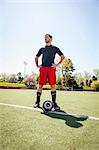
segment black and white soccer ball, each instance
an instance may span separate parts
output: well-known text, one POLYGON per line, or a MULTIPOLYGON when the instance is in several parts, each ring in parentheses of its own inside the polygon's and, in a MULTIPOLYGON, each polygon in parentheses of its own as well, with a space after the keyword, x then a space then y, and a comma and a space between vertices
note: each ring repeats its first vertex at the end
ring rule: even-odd
POLYGON ((53 107, 53 103, 49 100, 45 100, 47 101, 44 101, 43 106, 42 105, 43 110, 47 112, 47 111, 51 111, 53 107))

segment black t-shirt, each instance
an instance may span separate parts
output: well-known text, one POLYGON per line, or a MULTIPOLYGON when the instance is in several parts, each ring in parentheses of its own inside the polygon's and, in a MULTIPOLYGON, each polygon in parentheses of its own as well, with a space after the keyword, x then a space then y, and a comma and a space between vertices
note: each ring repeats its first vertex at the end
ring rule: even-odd
POLYGON ((46 47, 40 49, 36 55, 37 56, 39 57, 42 53, 42 66, 48 67, 52 66, 52 65, 54 62, 55 57, 56 53, 61 56, 62 54, 63 56, 63 54, 58 47, 52 45, 48 46, 44 46, 46 47))

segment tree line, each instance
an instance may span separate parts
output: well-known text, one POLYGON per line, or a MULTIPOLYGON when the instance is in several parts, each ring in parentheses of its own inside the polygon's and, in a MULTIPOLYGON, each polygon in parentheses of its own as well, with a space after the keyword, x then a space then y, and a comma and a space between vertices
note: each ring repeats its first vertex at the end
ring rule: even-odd
MULTIPOLYGON (((99 84, 99 69, 95 69, 93 70, 93 74, 87 73, 89 72, 84 72, 84 74, 79 73, 75 73, 74 74, 75 70, 74 66, 70 58, 65 58, 63 61, 57 68, 56 74, 57 74, 56 84, 58 88, 63 89, 67 89, 71 90, 78 89, 82 89, 86 86, 87 87, 92 87, 93 85, 93 83, 99 84)), ((0 76, 0 82, 4 82, 17 83, 17 82, 19 83, 23 82, 28 86, 34 86, 38 84, 39 78, 38 74, 34 73, 33 73, 30 75, 26 75, 24 79, 21 72, 16 73, 18 74, 13 74, 1 73, 0 76)))

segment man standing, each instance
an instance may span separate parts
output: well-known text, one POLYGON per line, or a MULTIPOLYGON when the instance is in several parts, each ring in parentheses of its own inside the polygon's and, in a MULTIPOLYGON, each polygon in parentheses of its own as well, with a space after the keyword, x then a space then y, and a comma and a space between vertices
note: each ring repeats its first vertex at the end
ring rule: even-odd
POLYGON ((52 36, 50 34, 46 34, 45 36, 45 40, 46 46, 40 49, 36 55, 35 60, 36 65, 39 69, 40 73, 39 78, 39 85, 37 91, 37 98, 34 106, 35 108, 38 107, 39 109, 40 105, 40 97, 42 93, 43 84, 44 85, 45 85, 48 78, 48 81, 51 87, 51 93, 53 105, 55 110, 57 110, 61 108, 57 105, 56 100, 56 91, 55 87, 56 83, 56 67, 63 61, 64 57, 63 53, 62 53, 58 47, 51 45, 52 40, 52 36), (56 64, 54 62, 56 52, 60 57, 60 61, 56 64), (42 54, 42 65, 38 65, 38 59, 41 54, 42 54))

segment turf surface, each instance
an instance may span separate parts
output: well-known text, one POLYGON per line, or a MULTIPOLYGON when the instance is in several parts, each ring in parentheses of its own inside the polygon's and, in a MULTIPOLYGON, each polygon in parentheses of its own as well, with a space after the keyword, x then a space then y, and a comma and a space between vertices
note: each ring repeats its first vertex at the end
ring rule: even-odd
MULTIPOLYGON (((40 112, 31 110, 24 109, 5 106, 0 106, 0 150, 99 150, 99 121, 93 120, 82 120, 78 117, 72 116, 65 116, 42 114, 40 112)), ((65 112, 67 112, 79 114, 87 116, 92 116, 99 117, 99 93, 97 92, 71 92, 57 91, 57 101, 58 103, 65 112)), ((7 103, 19 105, 30 106, 35 102, 36 91, 34 90, 0 90, 0 102, 5 103, 7 103)), ((51 99, 50 92, 51 91, 43 91, 42 97, 41 98, 42 102, 47 99, 51 99)))

